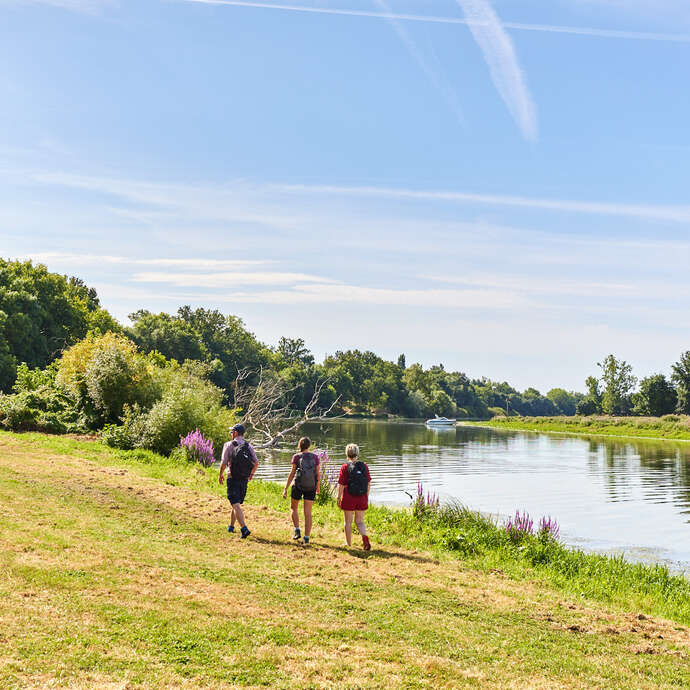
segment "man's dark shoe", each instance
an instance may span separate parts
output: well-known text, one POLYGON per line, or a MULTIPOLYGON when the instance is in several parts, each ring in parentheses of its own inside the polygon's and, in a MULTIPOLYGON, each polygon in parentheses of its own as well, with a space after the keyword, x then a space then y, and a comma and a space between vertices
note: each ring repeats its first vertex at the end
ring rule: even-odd
POLYGON ((248 537, 251 533, 249 529, 245 526, 246 527, 242 527, 241 532, 241 538, 244 539, 248 537))
POLYGON ((233 525, 229 525, 227 529, 228 532, 230 533, 234 533, 235 531, 235 529, 233 525))
POLYGON ((294 540, 298 540, 302 537, 301 536, 300 528, 294 528, 294 532, 293 537, 294 540))

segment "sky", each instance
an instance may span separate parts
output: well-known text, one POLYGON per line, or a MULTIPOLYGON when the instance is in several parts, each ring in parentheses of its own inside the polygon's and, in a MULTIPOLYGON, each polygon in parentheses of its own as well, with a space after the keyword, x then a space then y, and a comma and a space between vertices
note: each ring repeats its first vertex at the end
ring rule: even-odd
POLYGON ((690 2, 676 0, 189 0, 0 0, 0 257, 42 262, 52 271, 79 276, 97 289, 103 305, 124 323, 135 309, 173 312, 186 303, 240 316, 261 341, 275 345, 281 336, 302 337, 318 359, 339 349, 360 348, 427 366, 441 362, 446 368, 545 391, 557 386, 579 390, 609 352, 631 363, 637 376, 666 372, 690 344, 690 202, 688 198, 690 123, 690 2))

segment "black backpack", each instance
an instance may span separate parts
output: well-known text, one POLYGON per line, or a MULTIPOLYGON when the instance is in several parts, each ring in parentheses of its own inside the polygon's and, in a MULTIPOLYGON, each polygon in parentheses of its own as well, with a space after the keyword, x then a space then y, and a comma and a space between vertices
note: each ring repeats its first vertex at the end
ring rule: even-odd
POLYGON ((316 490, 316 456, 310 452, 305 452, 301 454, 298 467, 296 472, 295 485, 298 489, 304 492, 310 492, 316 490))
POLYGON ((369 481, 368 480, 366 466, 363 462, 358 460, 357 462, 348 462, 348 491, 351 496, 362 496, 367 494, 369 481))
POLYGON ((231 477, 234 479, 248 479, 254 467, 254 459, 248 443, 245 441, 241 446, 233 440, 233 451, 231 465, 231 477))

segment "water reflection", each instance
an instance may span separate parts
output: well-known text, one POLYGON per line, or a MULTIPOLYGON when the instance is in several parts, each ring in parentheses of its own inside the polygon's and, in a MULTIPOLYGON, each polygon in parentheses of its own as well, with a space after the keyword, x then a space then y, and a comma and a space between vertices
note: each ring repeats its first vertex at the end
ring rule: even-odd
MULTIPOLYGON (((319 448, 327 448, 333 458, 342 463, 347 442, 357 442, 373 474, 372 498, 379 502, 406 505, 419 480, 446 500, 455 499, 486 512, 508 515, 518 508, 537 514, 556 515, 562 526, 561 533, 568 541, 583 546, 638 555, 652 553, 654 559, 690 565, 690 443, 645 441, 550 435, 469 427, 441 431, 429 429, 420 423, 368 421, 340 421, 306 426, 305 431, 319 448)), ((288 474, 291 449, 272 453, 260 467, 261 477, 284 482, 288 474)))

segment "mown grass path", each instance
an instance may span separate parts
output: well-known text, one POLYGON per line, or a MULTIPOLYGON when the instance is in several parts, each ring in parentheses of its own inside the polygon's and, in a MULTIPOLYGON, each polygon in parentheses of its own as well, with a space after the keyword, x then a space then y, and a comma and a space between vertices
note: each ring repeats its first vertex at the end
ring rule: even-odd
POLYGON ((660 688, 690 686, 690 635, 684 626, 567 596, 539 582, 513 581, 503 573, 474 570, 461 561, 387 546, 368 553, 343 548, 341 535, 328 520, 316 524, 309 548, 291 542, 288 516, 262 503, 260 484, 250 488, 247 511, 253 537, 243 541, 225 531, 229 511, 220 487, 212 488, 205 472, 192 468, 153 468, 122 460, 104 449, 92 453, 78 445, 64 453, 32 437, 0 435, 0 687, 327 687, 611 687, 660 688))

